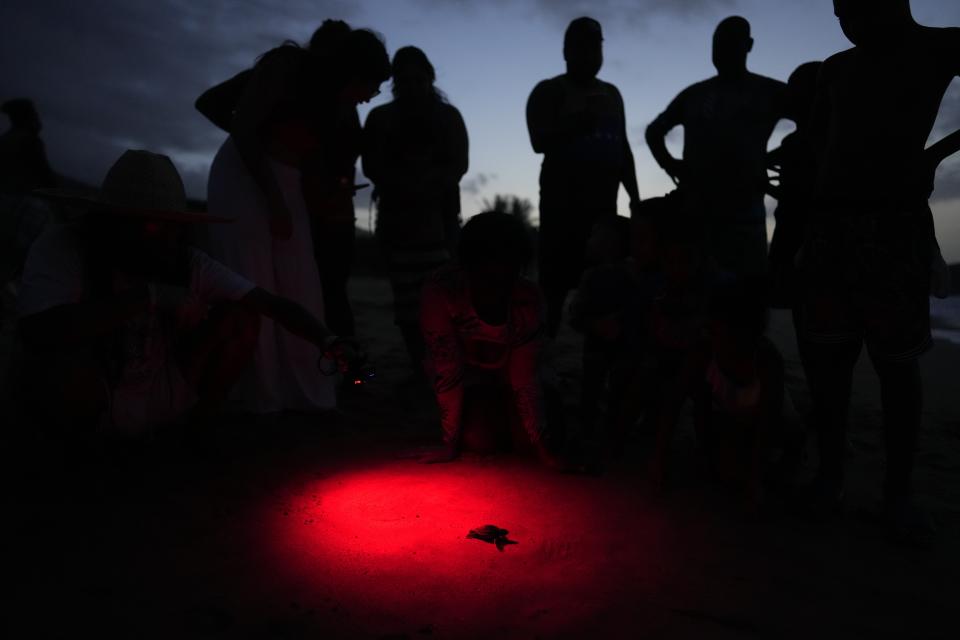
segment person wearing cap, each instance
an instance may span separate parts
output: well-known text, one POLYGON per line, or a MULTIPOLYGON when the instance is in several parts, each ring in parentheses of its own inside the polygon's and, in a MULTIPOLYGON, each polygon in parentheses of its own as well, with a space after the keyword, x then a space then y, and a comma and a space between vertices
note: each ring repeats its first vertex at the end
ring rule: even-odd
POLYGON ((572 21, 566 30, 563 49, 567 73, 539 82, 529 96, 526 109, 527 124, 533 150, 544 156, 540 177, 539 278, 547 300, 547 333, 554 338, 560 326, 563 305, 568 292, 576 286, 583 268, 586 241, 594 224, 600 219, 617 216, 617 200, 620 184, 625 185, 632 211, 640 201, 633 155, 629 145, 622 97, 614 85, 596 78, 603 61, 601 25, 591 17, 581 17, 572 21))
POLYGON ((77 223, 50 226, 31 248, 23 275, 19 306, 19 332, 27 352, 22 381, 35 406, 72 431, 98 427, 109 434, 139 436, 167 423, 193 416, 201 420, 218 409, 241 369, 251 359, 262 315, 273 319, 290 332, 343 360, 351 353, 317 318, 296 302, 269 293, 184 242, 188 223, 230 224, 228 219, 187 211, 183 182, 168 157, 131 149, 113 164, 96 196, 82 196, 60 190, 46 190, 39 193, 88 210, 77 223))
POLYGON ((754 45, 749 22, 740 16, 731 16, 721 21, 714 32, 712 59, 718 75, 685 88, 646 129, 646 141, 656 161, 678 186, 689 210, 696 212, 707 233, 710 253, 723 269, 744 277, 764 275, 767 269, 767 239, 764 197, 767 185, 766 158, 767 144, 776 124, 789 113, 785 83, 750 72, 747 68, 747 57, 754 45), (665 136, 678 125, 684 127, 683 159, 674 158, 666 148, 665 136))

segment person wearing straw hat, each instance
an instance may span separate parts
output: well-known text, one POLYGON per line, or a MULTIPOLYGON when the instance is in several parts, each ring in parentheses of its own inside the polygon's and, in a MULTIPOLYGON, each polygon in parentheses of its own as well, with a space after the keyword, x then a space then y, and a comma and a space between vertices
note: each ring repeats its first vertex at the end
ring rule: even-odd
POLYGON ((75 223, 49 226, 32 247, 25 267, 19 301, 19 330, 27 355, 22 378, 28 396, 65 427, 96 427, 116 435, 141 436, 166 423, 195 418, 202 420, 216 410, 253 354, 262 314, 271 318, 291 332, 315 344, 344 365, 353 355, 350 347, 330 333, 322 323, 298 303, 269 293, 184 242, 188 224, 229 224, 226 218, 188 211, 181 177, 168 157, 146 151, 127 150, 110 168, 98 193, 89 197, 61 190, 44 190, 36 193, 87 210, 75 223))

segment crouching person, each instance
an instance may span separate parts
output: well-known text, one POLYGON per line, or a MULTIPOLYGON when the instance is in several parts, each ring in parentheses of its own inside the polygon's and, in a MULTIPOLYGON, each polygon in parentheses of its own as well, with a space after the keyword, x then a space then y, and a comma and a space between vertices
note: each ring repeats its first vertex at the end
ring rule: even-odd
POLYGON ((121 436, 144 436, 164 424, 204 419, 217 409, 251 356, 259 331, 259 317, 265 314, 308 342, 320 345, 343 361, 352 356, 350 347, 339 342, 320 321, 295 302, 268 293, 187 244, 185 235, 190 223, 225 223, 224 219, 188 211, 182 181, 169 158, 144 151, 127 151, 110 169, 97 196, 82 197, 61 192, 45 192, 48 197, 65 199, 88 210, 77 223, 50 226, 33 246, 26 264, 19 301, 19 330, 26 357, 21 380, 28 397, 71 437, 99 432, 121 436))
POLYGON ((496 212, 485 212, 471 218, 461 231, 458 249, 458 262, 435 272, 424 285, 421 300, 421 326, 427 348, 427 370, 435 388, 446 446, 442 452, 423 461, 444 462, 457 458, 462 450, 488 453, 509 448, 511 444, 530 443, 547 466, 561 466, 548 447, 538 366, 545 318, 543 300, 538 286, 520 275, 533 254, 530 239, 521 223, 513 216, 496 212))

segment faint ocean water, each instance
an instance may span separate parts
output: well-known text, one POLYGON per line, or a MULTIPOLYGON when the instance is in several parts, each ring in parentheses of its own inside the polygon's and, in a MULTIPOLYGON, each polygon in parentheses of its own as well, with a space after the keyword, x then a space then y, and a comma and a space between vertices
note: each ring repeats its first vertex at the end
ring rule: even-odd
POLYGON ((930 303, 934 338, 960 345, 960 295, 956 295, 943 299, 931 298, 930 303))

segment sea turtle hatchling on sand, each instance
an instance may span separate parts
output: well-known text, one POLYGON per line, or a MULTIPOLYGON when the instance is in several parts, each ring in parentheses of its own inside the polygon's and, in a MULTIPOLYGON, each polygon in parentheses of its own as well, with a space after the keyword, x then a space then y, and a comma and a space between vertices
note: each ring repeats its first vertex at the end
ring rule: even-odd
POLYGON ((483 526, 472 529, 465 537, 469 539, 477 539, 489 543, 495 544, 498 550, 502 552, 505 546, 511 544, 517 544, 517 542, 507 538, 508 530, 497 527, 498 526, 488 524, 483 526))

